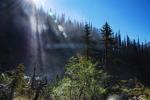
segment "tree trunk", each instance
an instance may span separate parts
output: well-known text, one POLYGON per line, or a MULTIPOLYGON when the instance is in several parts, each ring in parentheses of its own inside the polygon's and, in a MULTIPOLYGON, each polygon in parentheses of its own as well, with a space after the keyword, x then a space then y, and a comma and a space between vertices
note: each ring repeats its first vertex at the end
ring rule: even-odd
POLYGON ((40 90, 39 88, 36 92, 35 96, 33 100, 38 100, 38 98, 40 94, 40 90))
POLYGON ((14 92, 14 87, 11 87, 10 98, 9 100, 13 100, 14 92))

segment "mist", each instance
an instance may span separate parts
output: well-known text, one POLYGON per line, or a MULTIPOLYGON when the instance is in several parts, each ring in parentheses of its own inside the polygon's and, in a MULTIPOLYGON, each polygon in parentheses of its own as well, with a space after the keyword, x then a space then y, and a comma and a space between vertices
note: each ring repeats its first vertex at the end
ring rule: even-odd
POLYGON ((82 39, 84 30, 81 29, 77 32, 75 28, 78 28, 76 24, 76 26, 71 25, 71 21, 66 22, 64 14, 60 18, 55 14, 54 14, 52 10, 47 11, 45 10, 34 2, 30 0, 2 0, 0 6, 0 37, 1 35, 0 44, 1 48, 0 53, 0 60, 1 66, 5 67, 5 69, 1 69, 1 71, 11 70, 15 68, 19 64, 24 64, 26 73, 28 75, 32 75, 33 71, 33 70, 36 66, 36 71, 38 75, 41 75, 46 76, 51 80, 55 78, 57 74, 58 75, 62 76, 64 69, 63 65, 64 66, 69 58, 79 52, 84 48, 83 39, 82 39))

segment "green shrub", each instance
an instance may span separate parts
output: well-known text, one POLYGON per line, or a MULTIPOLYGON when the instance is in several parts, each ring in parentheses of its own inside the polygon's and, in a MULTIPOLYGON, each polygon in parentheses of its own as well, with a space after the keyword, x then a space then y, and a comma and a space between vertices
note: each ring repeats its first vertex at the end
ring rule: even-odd
POLYGON ((103 96, 107 93, 107 89, 104 86, 104 82, 108 77, 108 75, 102 70, 96 70, 96 63, 92 63, 94 62, 90 59, 85 58, 87 57, 78 57, 76 58, 72 57, 69 61, 69 62, 66 66, 65 76, 60 82, 59 80, 58 86, 54 87, 53 90, 53 95, 55 98, 59 98, 59 100, 63 100, 80 99, 85 99, 89 100, 93 98, 100 97, 98 96, 103 96))

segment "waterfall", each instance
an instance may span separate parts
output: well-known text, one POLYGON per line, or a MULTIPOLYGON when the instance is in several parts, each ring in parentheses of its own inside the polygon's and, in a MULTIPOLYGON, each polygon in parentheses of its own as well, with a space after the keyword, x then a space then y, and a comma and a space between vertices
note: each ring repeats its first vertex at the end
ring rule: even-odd
POLYGON ((33 62, 31 66, 30 70, 32 70, 32 68, 36 67, 36 70, 38 74, 42 74, 42 75, 44 74, 46 70, 45 65, 45 55, 43 43, 42 37, 42 33, 43 33, 45 29, 44 26, 45 26, 43 20, 45 19, 41 20, 40 18, 38 10, 35 8, 34 11, 33 16, 34 18, 32 19, 31 17, 31 24, 33 25, 32 28, 32 33, 31 33, 34 39, 32 48, 30 49, 33 50, 34 55, 34 59, 31 61, 33 62), (32 21, 33 19, 35 21, 32 21))
POLYGON ((40 22, 38 18, 38 13, 36 16, 36 31, 35 35, 36 39, 35 43, 37 43, 37 46, 36 51, 37 49, 35 57, 35 62, 37 66, 34 66, 38 68, 36 68, 38 72, 38 73, 42 73, 43 72, 44 74, 45 70, 44 65, 45 67, 44 60, 45 62, 44 58, 45 60, 44 54, 45 56, 44 51, 43 46, 44 48, 43 44, 41 35, 43 30, 44 32, 43 28, 42 30, 39 30, 40 26, 40 24, 43 24, 38 22, 40 22))
POLYGON ((44 55, 45 55, 43 47, 42 36, 41 37, 43 30, 44 32, 45 27, 44 23, 44 19, 42 20, 39 15, 39 11, 36 7, 36 4, 31 0, 24 0, 21 2, 21 6, 24 12, 28 18, 29 22, 28 21, 27 26, 28 26, 30 27, 25 30, 28 31, 29 31, 30 37, 28 37, 28 41, 27 41, 29 46, 28 51, 30 53, 29 60, 30 58, 30 62, 26 68, 25 67, 27 74, 31 75, 33 72, 34 67, 36 67, 36 70, 37 74, 43 74, 45 70, 45 62, 44 64, 45 60, 43 59, 45 59, 44 55))

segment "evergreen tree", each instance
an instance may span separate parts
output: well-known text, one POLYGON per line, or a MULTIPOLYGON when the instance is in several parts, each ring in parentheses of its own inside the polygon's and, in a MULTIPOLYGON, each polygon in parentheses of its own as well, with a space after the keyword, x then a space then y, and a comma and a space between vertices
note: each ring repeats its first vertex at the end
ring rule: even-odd
POLYGON ((92 25, 90 25, 86 23, 85 26, 84 33, 85 31, 84 41, 85 39, 85 52, 84 50, 85 54, 85 55, 87 58, 91 57, 96 59, 100 56, 97 56, 100 54, 100 50, 98 46, 96 45, 98 45, 98 41, 95 40, 93 34, 95 33, 92 33, 93 29, 92 25))
POLYGON ((127 34, 127 48, 130 48, 131 44, 131 41, 129 36, 127 34))
POLYGON ((105 52, 104 50, 105 53, 104 58, 105 62, 104 60, 105 66, 107 64, 110 59, 109 59, 111 55, 113 47, 114 42, 113 33, 111 28, 109 24, 106 22, 102 27, 100 30, 102 35, 102 41, 104 42, 104 46, 105 52))
POLYGON ((90 42, 91 37, 90 34, 91 36, 90 29, 90 28, 88 24, 86 22, 85 27, 85 42, 86 48, 85 53, 86 51, 86 55, 87 59, 89 56, 90 42))
POLYGON ((122 42, 120 32, 119 30, 118 35, 118 42, 120 48, 121 46, 121 40, 122 42))

